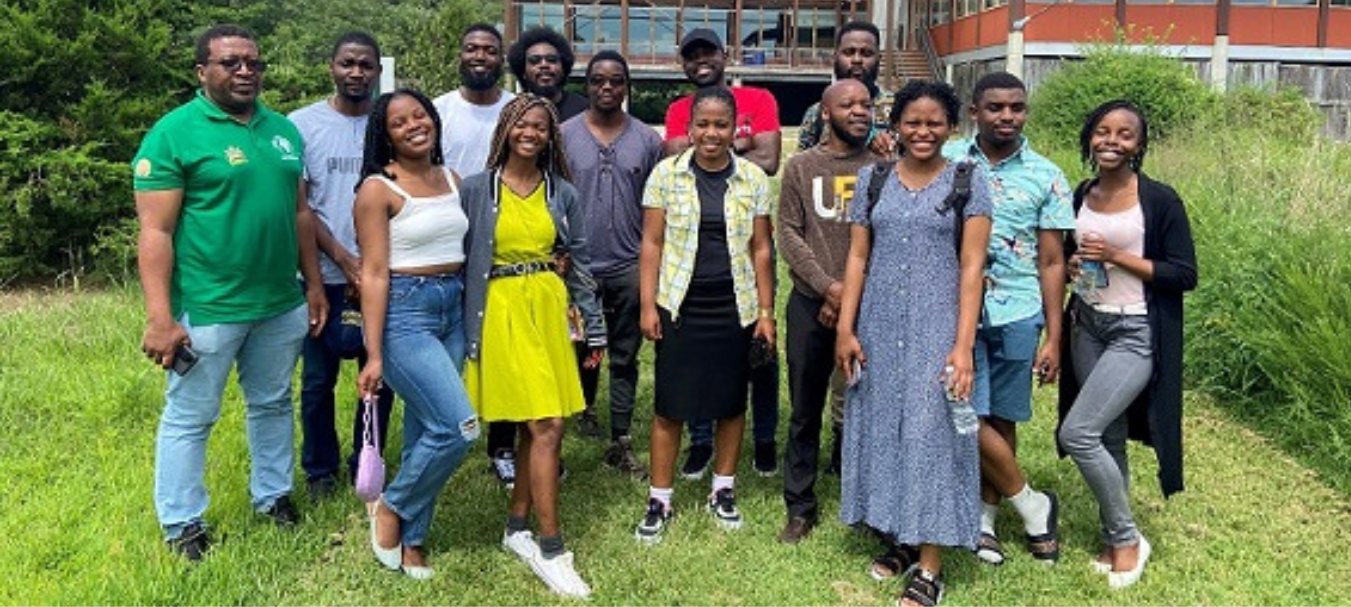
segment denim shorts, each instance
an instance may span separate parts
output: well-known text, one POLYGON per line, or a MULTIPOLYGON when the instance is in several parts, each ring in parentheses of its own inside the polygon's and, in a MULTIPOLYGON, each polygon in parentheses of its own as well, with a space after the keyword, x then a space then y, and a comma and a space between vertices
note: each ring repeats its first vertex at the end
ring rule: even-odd
POLYGON ((978 329, 974 357, 976 376, 972 403, 978 416, 993 417, 1013 422, 1025 422, 1031 419, 1032 373, 1043 325, 1042 316, 1038 315, 996 327, 983 326, 978 329))

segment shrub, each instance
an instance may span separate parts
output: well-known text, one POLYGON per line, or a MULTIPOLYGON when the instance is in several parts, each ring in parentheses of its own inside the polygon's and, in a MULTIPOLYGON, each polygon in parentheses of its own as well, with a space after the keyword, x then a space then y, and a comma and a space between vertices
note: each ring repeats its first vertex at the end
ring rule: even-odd
POLYGON ((1034 107, 1028 128, 1035 141, 1074 146, 1085 118, 1094 107, 1111 99, 1125 98, 1140 106, 1149 118, 1152 137, 1162 138, 1192 125, 1214 105, 1216 96, 1182 60, 1166 54, 1162 47, 1153 44, 1129 45, 1124 32, 1118 32, 1117 41, 1087 45, 1082 48, 1084 59, 1064 62, 1062 67, 1034 88, 1030 104, 1034 107))

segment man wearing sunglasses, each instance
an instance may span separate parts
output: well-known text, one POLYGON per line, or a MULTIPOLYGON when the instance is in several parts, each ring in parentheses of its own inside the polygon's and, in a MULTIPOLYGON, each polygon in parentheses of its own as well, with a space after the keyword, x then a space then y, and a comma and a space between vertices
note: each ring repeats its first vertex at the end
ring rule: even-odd
POLYGON ((525 91, 541 96, 553 102, 562 121, 566 121, 586 111, 589 106, 587 98, 564 89, 575 60, 575 56, 567 40, 557 32, 545 26, 538 26, 525 31, 509 49, 507 58, 511 71, 525 91))
MULTIPOLYGON (((563 123, 561 136, 573 178, 583 203, 591 262, 590 267, 603 308, 608 333, 610 432, 610 445, 604 456, 605 465, 636 478, 646 477, 646 470, 633 453, 630 431, 639 371, 638 353, 643 340, 639 327, 638 260, 642 234, 642 195, 649 174, 662 157, 662 140, 655 130, 626 113, 622 107, 629 92, 629 68, 625 59, 613 50, 598 51, 587 65, 586 78, 589 110, 563 123)), ((581 376, 591 423, 596 425, 594 407, 600 369, 581 369, 581 376)))
POLYGON ((288 119, 257 102, 265 67, 252 34, 236 25, 210 27, 197 41, 196 73, 202 87, 195 98, 164 116, 146 135, 132 164, 139 228, 138 257, 147 315, 141 350, 157 365, 177 370, 168 376, 165 405, 156 437, 154 503, 166 542, 172 550, 194 561, 202 558, 211 545, 203 517, 209 500, 204 480, 208 437, 220 413, 222 394, 232 368, 236 368, 247 409, 246 426, 251 457, 249 486, 253 508, 282 526, 295 525, 300 519, 290 499, 294 461, 291 379, 306 334, 319 335, 328 315, 315 246, 314 218, 300 189, 304 146, 300 133, 288 119), (196 351, 196 364, 185 370, 173 364, 185 347, 196 351), (303 294, 294 277, 299 267, 305 283, 303 294))

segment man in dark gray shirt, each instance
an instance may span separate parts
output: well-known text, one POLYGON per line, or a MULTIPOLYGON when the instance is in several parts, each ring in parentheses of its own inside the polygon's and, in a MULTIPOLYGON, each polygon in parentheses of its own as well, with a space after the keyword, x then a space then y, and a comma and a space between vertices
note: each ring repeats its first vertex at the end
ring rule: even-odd
MULTIPOLYGON (((587 65, 586 84, 590 105, 588 110, 562 124, 561 136, 573 178, 584 207, 591 263, 589 268, 597 283, 597 292, 603 307, 608 335, 611 442, 603 460, 607 465, 641 478, 647 473, 632 451, 630 430, 639 370, 638 355, 643 338, 639 329, 638 260, 642 234, 642 193, 649 174, 662 157, 661 138, 654 129, 628 115, 623 109, 629 86, 628 64, 620 54, 609 50, 597 53, 587 65)), ((578 425, 599 429, 593 412, 600 369, 581 369, 581 373, 587 408, 578 425)))

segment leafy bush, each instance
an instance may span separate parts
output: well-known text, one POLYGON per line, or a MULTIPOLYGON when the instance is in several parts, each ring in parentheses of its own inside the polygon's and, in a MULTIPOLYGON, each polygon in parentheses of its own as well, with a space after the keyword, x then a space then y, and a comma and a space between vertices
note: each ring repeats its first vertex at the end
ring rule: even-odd
POLYGON ((1030 103, 1035 108, 1030 117, 1029 132, 1035 141, 1070 146, 1077 146, 1077 137, 1085 118, 1094 107, 1111 99, 1126 98, 1141 107, 1149 119, 1152 137, 1162 138, 1191 126, 1215 105, 1216 96, 1196 75, 1195 71, 1178 58, 1167 55, 1161 46, 1149 44, 1136 46, 1127 43, 1125 33, 1120 31, 1115 42, 1086 45, 1082 48, 1083 60, 1066 60, 1062 67, 1035 88, 1030 103))

